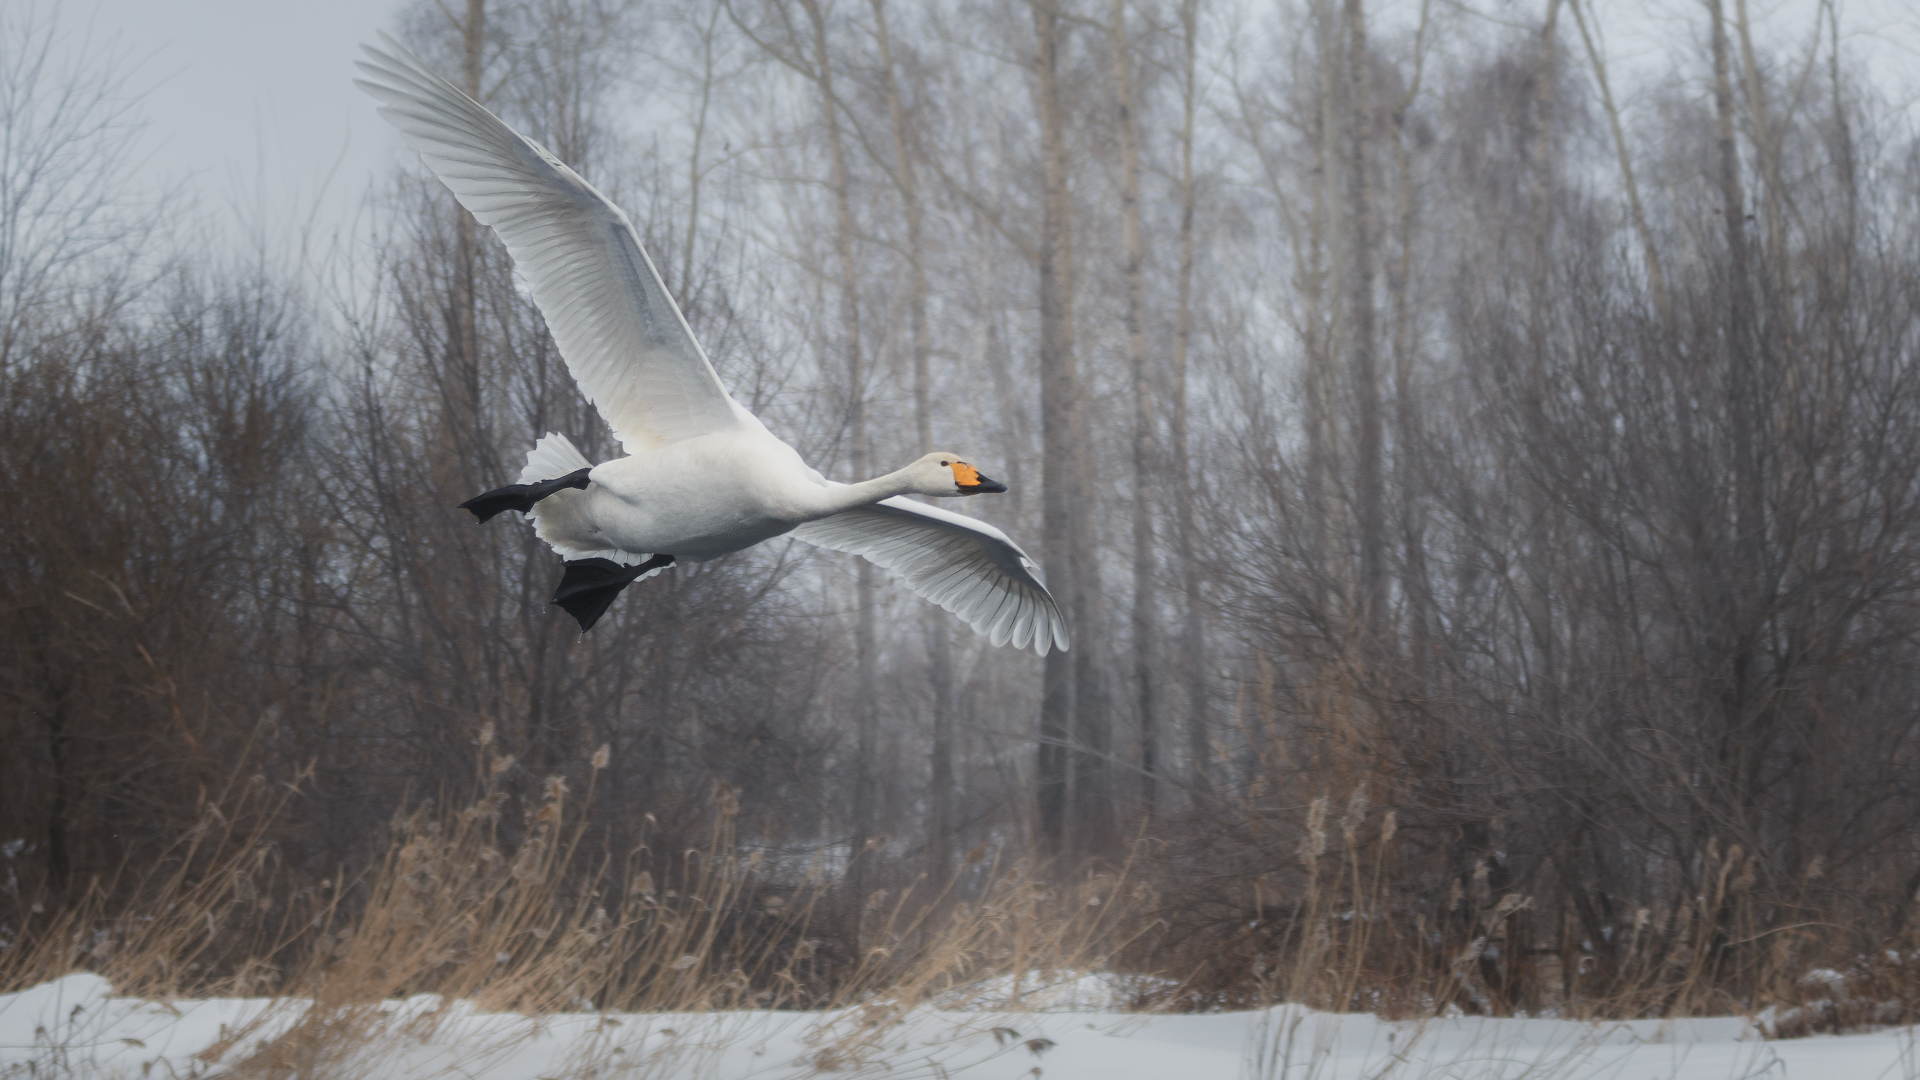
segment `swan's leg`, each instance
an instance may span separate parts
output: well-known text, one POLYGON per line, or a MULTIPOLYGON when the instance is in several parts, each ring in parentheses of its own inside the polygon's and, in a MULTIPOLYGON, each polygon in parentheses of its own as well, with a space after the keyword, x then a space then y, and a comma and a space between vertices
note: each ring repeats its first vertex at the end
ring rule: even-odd
POLYGON ((670 566, 675 562, 673 555, 657 554, 639 564, 626 567, 605 558, 566 561, 564 575, 550 603, 560 606, 577 620, 583 633, 591 629, 621 591, 639 577, 653 570, 670 566))
POLYGON ((459 508, 469 509, 482 524, 500 513, 513 509, 526 514, 541 500, 563 489, 585 489, 589 483, 590 468, 581 469, 562 477, 529 484, 516 484, 493 490, 459 504, 459 508))

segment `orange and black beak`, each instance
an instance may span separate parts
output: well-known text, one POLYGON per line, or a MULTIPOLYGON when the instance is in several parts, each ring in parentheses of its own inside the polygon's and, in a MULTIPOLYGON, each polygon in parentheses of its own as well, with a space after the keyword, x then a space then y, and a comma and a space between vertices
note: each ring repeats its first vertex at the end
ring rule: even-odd
POLYGON ((955 474, 956 484, 962 495, 975 495, 985 493, 1003 493, 1008 490, 1005 485, 983 476, 972 466, 963 462, 954 462, 950 467, 955 474))

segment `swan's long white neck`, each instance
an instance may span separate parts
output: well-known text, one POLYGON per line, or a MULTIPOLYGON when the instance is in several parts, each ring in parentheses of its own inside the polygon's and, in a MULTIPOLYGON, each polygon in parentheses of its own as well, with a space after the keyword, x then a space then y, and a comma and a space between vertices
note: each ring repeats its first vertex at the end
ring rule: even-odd
POLYGON ((822 518, 873 504, 890 497, 912 493, 916 490, 909 475, 909 467, 874 478, 847 485, 838 485, 820 489, 815 499, 814 518, 822 518))

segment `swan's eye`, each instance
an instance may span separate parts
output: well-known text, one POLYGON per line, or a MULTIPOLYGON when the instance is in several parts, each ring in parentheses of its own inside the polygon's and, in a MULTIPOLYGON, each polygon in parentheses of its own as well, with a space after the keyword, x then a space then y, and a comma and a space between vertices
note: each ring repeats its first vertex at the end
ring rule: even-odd
POLYGON ((950 465, 949 461, 943 460, 939 464, 944 467, 950 465))

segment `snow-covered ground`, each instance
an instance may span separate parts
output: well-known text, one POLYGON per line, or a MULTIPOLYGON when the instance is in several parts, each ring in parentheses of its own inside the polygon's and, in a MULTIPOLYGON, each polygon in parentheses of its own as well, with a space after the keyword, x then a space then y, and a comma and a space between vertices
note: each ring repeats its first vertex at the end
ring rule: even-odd
POLYGON ((214 1077, 270 1046, 280 1055, 281 1075, 354 1078, 460 1077, 469 1080, 612 1077, 658 1080, 806 1077, 948 1077, 957 1080, 1357 1080, 1365 1078, 1692 1080, 1920 1078, 1913 1030, 1766 1042, 1741 1018, 1589 1024, 1551 1020, 1452 1019, 1406 1024, 1292 1009, 1201 1015, 1146 1015, 1086 1010, 1084 993, 1053 1011, 921 1010, 898 1016, 883 1003, 831 1013, 753 1012, 641 1015, 571 1014, 529 1019, 421 998, 310 1018, 306 1002, 232 999, 163 1002, 114 997, 104 979, 79 973, 0 999, 0 1077, 214 1077))

